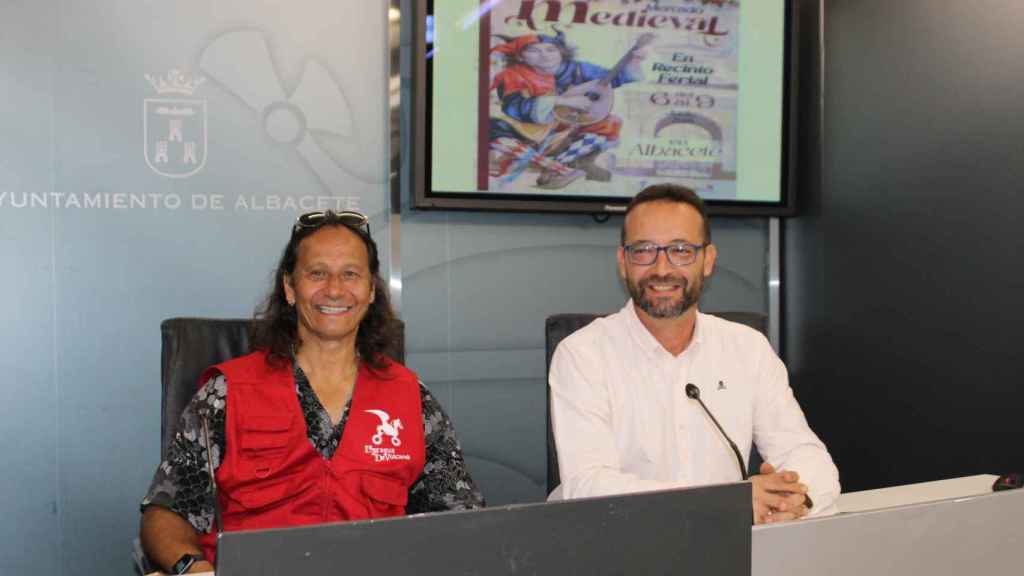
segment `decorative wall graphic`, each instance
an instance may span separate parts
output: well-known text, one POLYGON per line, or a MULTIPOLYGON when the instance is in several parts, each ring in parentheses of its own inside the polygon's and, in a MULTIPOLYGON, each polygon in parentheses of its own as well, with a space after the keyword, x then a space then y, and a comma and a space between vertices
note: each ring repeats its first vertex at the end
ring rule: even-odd
POLYGON ((315 60, 306 61, 298 86, 288 95, 274 66, 265 34, 258 30, 241 30, 226 33, 217 37, 204 49, 200 58, 201 69, 250 108, 261 113, 265 133, 275 142, 292 145, 317 176, 327 191, 336 194, 345 190, 345 182, 353 177, 369 183, 379 180, 379 176, 366 173, 359 165, 358 134, 354 133, 351 108, 344 94, 323 65, 315 60), (353 142, 351 153, 339 158, 328 154, 311 136, 314 131, 337 135, 353 142), (251 64, 244 68, 237 66, 240 61, 251 64))

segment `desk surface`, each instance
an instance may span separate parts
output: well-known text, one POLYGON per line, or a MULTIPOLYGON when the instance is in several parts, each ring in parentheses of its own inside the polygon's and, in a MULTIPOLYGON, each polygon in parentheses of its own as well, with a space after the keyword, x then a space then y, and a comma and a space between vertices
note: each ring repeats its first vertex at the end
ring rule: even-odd
POLYGON ((977 475, 966 477, 935 481, 842 494, 836 503, 840 513, 848 513, 874 510, 981 495, 992 492, 992 486, 997 477, 996 475, 977 475))

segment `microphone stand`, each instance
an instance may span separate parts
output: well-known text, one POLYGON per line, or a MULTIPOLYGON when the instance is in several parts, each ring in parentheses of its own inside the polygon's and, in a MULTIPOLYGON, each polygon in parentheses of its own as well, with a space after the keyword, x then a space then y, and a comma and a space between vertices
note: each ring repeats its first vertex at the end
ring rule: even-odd
POLYGON ((700 398, 700 389, 695 385, 691 383, 687 383, 685 387, 685 392, 688 397, 697 401, 725 439, 731 448, 735 455, 738 463, 742 478, 745 482, 749 477, 740 452, 737 446, 731 439, 717 420, 700 398))

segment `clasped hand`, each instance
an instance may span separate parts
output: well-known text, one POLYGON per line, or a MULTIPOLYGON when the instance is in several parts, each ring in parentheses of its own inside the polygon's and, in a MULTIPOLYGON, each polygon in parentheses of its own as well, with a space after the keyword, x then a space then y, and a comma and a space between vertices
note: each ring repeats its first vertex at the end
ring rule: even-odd
POLYGON ((755 524, 772 523, 798 519, 808 514, 811 502, 807 494, 807 486, 799 482, 799 475, 794 471, 785 470, 777 471, 769 463, 763 463, 760 468, 760 474, 750 477, 752 489, 753 520, 755 524))

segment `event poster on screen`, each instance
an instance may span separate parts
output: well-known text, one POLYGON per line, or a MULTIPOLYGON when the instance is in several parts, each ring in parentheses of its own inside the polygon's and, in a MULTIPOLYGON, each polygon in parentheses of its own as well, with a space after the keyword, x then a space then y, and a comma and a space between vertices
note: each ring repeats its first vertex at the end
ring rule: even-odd
POLYGON ((704 196, 731 197, 735 195, 735 122, 737 83, 737 5, 727 2, 712 4, 689 1, 659 2, 646 5, 609 0, 599 2, 554 4, 524 1, 499 3, 486 15, 490 49, 481 64, 488 68, 487 83, 479 82, 478 89, 487 96, 487 114, 479 118, 478 188, 500 192, 532 188, 569 191, 584 186, 591 192, 603 184, 620 191, 651 179, 675 178, 701 189, 704 196))
POLYGON ((779 0, 763 2, 777 9, 760 30, 744 20, 761 17, 757 12, 742 10, 739 0, 602 0, 579 1, 534 0, 454 0, 434 2, 432 187, 436 190, 497 194, 608 197, 631 196, 650 183, 672 181, 691 186, 707 199, 777 201, 777 186, 741 186, 745 176, 767 176, 777 183, 780 168, 783 14, 779 0))

